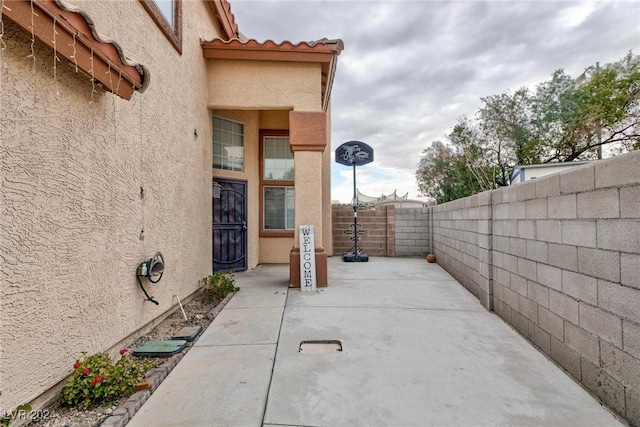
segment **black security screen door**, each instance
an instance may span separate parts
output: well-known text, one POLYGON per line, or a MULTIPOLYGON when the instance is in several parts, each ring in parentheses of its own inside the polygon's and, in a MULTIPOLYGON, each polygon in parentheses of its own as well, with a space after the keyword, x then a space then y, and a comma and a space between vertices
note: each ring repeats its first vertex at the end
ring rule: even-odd
POLYGON ((247 210, 246 205, 247 183, 242 181, 214 179, 213 186, 213 271, 241 271, 247 269, 247 210), (219 191, 219 197, 215 197, 219 191))

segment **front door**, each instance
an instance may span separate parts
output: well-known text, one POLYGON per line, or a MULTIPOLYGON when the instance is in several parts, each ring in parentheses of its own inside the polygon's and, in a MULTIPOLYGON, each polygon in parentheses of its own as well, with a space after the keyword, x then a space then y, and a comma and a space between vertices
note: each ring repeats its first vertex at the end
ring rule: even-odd
POLYGON ((247 269, 247 210, 246 205, 247 183, 243 181, 227 180, 214 178, 213 183, 213 271, 241 271, 247 269))

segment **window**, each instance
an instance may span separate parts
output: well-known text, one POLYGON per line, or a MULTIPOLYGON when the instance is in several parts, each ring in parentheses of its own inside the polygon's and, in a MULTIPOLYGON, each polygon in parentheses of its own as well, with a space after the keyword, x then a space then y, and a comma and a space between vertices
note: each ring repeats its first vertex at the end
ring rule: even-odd
POLYGON ((264 169, 263 179, 268 180, 294 180, 294 164, 293 155, 290 150, 289 141, 289 137, 264 136, 263 141, 264 169))
POLYGON ((143 6, 166 37, 180 54, 182 53, 182 0, 140 0, 143 6))
POLYGON ((236 171, 244 171, 244 125, 221 117, 213 116, 213 168, 236 171))
POLYGON ((294 230, 294 187, 280 187, 264 186, 264 230, 294 230))
POLYGON ((156 4, 172 28, 175 28, 174 13, 174 4, 173 0, 154 0, 156 4))
POLYGON ((290 148, 288 131, 260 131, 261 183, 261 236, 293 236, 295 222, 294 193, 294 158, 290 148))

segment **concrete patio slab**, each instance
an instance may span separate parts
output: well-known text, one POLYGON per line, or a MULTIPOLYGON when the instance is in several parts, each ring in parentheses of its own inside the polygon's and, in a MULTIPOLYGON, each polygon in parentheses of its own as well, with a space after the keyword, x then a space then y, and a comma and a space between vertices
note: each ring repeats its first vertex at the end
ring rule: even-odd
POLYGON ((289 268, 288 264, 271 264, 267 265, 258 265, 255 269, 235 274, 236 283, 241 289, 245 288, 260 287, 267 287, 271 286, 288 288, 289 276, 288 278, 289 268))
POLYGON ((385 308, 363 308, 287 307, 282 328, 265 419, 265 424, 305 426, 443 426, 471 426, 610 425, 616 421, 574 382, 496 317, 484 311, 433 310, 385 308), (299 342, 311 339, 338 339, 344 348, 341 353, 304 355, 298 352, 299 342))
POLYGON ((616 426, 621 424, 573 380, 497 316, 484 310, 477 300, 440 267, 420 259, 373 258, 367 263, 343 263, 340 258, 329 258, 329 287, 312 293, 287 288, 288 266, 261 266, 250 272, 236 275, 241 289, 138 413, 130 426, 292 426, 523 426, 616 426), (327 354, 299 354, 298 349, 302 340, 340 340, 344 351, 327 354))
POLYGON ((193 347, 126 426, 135 427, 163 426, 167 427, 204 426, 261 426, 275 352, 275 344, 266 345, 209 347, 201 348, 193 347))
MULTIPOLYGON (((225 307, 203 335, 194 345, 194 347, 229 345, 236 345, 273 344, 277 343, 280 323, 282 318, 283 307, 256 308, 243 308, 229 309, 225 307)), ((262 299, 257 295, 258 300, 262 299)))
POLYGON ((252 286, 244 287, 239 290, 227 304, 225 308, 231 309, 242 308, 258 308, 279 307, 283 307, 285 304, 287 296, 287 288, 282 285, 278 286, 260 286, 262 287, 252 286))
MULTIPOLYGON (((454 280, 440 280, 429 278, 420 279, 420 281, 395 278, 357 279, 350 278, 344 279, 333 279, 333 284, 339 280, 339 286, 333 286, 326 288, 321 288, 315 293, 301 292, 293 289, 286 303, 291 306, 326 307, 376 307, 417 308, 469 310, 484 310, 476 298, 454 280)), ((365 268, 361 263, 353 268, 356 273, 365 268)))

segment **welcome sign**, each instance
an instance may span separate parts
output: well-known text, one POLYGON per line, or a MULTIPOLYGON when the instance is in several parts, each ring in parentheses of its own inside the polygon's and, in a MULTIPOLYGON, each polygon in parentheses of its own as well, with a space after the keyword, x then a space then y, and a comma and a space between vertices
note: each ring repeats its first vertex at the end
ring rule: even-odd
POLYGON ((315 291, 317 287, 316 275, 315 252, 314 225, 300 225, 299 228, 300 264, 300 281, 301 291, 315 291))

